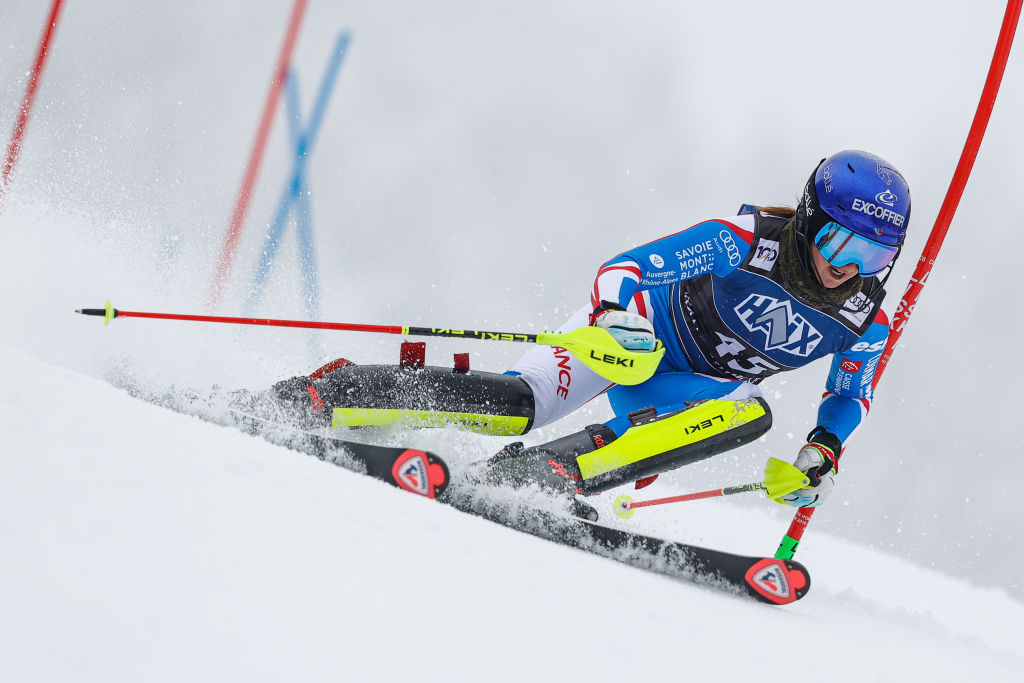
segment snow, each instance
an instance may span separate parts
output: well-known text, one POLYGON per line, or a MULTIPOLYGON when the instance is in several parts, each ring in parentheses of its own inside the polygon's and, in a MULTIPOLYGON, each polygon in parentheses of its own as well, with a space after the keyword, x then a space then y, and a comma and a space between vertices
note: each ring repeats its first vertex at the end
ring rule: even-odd
MULTIPOLYGON (((691 679, 714 675, 777 675, 805 665, 823 669, 829 680, 1018 680, 1024 672, 1024 606, 1000 590, 983 589, 816 531, 797 555, 812 571, 812 590, 800 603, 779 608, 674 581, 518 533, 249 436, 136 400, 103 381, 41 362, 9 345, 0 343, 0 435, 0 541, 7 557, 0 566, 0 680, 18 681, 334 680, 519 681, 525 678, 611 680, 652 676, 691 679)), ((769 552, 780 531, 779 522, 737 511, 722 500, 699 503, 702 539, 727 538, 738 523, 761 540, 746 552, 769 552)))

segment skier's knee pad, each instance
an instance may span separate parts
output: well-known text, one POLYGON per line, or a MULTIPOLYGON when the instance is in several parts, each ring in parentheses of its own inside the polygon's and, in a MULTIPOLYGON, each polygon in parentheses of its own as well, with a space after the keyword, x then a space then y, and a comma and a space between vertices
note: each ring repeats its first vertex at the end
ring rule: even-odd
POLYGON ((382 427, 398 423, 410 427, 437 427, 453 424, 478 433, 501 435, 520 435, 530 430, 534 416, 534 402, 532 392, 526 383, 515 377, 492 373, 473 371, 460 372, 438 367, 416 367, 385 365, 348 365, 311 382, 315 393, 331 413, 331 427, 382 427))
POLYGON ((716 399, 701 401, 682 410, 648 419, 638 416, 633 425, 621 436, 605 446, 577 456, 576 460, 580 470, 582 490, 588 495, 698 461, 740 446, 757 439, 770 429, 772 420, 768 404, 761 397, 736 400, 716 399))

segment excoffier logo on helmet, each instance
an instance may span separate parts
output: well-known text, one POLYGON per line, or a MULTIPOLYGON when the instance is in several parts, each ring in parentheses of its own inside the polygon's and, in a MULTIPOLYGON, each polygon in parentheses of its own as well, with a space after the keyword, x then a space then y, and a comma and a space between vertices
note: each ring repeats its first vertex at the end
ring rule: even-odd
POLYGON ((898 198, 892 191, 887 188, 887 189, 879 193, 875 197, 875 201, 881 204, 884 204, 890 207, 893 207, 898 198))
POLYGON ((852 210, 856 211, 885 220, 898 227, 903 227, 906 217, 888 208, 855 198, 852 204, 852 210))
POLYGON ((822 339, 822 334, 815 329, 807 319, 793 311, 789 301, 758 294, 751 294, 740 304, 733 309, 745 327, 751 332, 760 331, 766 335, 765 350, 780 350, 801 357, 806 357, 811 353, 822 339))

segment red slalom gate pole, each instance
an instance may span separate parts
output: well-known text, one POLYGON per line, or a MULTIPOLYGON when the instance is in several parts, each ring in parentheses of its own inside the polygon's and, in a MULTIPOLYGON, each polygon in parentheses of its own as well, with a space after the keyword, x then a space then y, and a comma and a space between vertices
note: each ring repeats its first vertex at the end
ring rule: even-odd
POLYGON ((37 52, 35 62, 26 85, 26 90, 18 114, 9 145, 0 180, 0 210, 2 208, 7 189, 15 166, 19 156, 26 127, 31 114, 39 84, 48 54, 52 38, 56 28, 63 0, 54 0, 50 10, 37 52))
POLYGON ((930 273, 951 223, 977 156, 997 95, 1013 41, 1022 5, 1022 0, 1009 0, 993 59, 973 122, 951 182, 917 266, 893 317, 888 341, 874 378, 872 387, 876 386, 909 319, 930 273))
POLYGON ((208 302, 211 309, 217 306, 222 296, 225 283, 246 217, 256 179, 258 175, 270 130, 286 77, 288 67, 308 0, 295 0, 286 33, 271 80, 270 87, 257 131, 225 236, 221 252, 216 265, 214 277, 208 297, 208 302))
MULTIPOLYGON (((936 259, 959 203, 971 172, 993 109, 1012 44, 1024 0, 1009 0, 1004 16, 993 57, 980 100, 959 161, 937 217, 910 281, 891 322, 888 340, 874 377, 872 388, 876 387, 900 337, 915 307, 936 259)), ((814 512, 814 508, 801 508, 797 512, 775 555, 779 559, 791 559, 814 512)))

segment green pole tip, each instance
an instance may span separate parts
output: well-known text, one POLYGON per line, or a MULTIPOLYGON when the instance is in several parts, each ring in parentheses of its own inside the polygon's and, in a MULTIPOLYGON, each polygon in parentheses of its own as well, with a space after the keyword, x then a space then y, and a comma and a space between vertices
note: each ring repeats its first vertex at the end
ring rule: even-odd
POLYGON ((105 301, 105 307, 104 324, 108 326, 110 322, 117 314, 116 310, 112 306, 110 300, 105 301))

